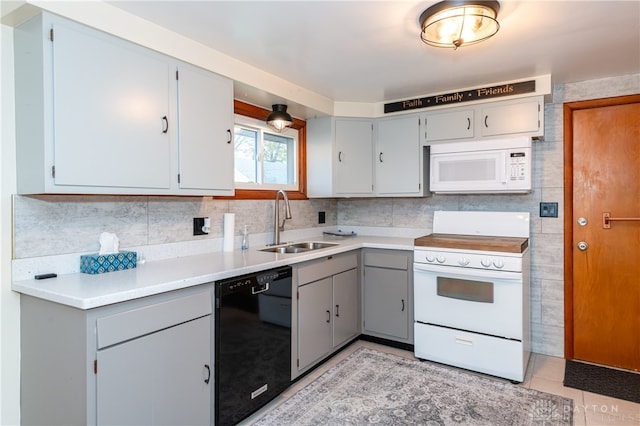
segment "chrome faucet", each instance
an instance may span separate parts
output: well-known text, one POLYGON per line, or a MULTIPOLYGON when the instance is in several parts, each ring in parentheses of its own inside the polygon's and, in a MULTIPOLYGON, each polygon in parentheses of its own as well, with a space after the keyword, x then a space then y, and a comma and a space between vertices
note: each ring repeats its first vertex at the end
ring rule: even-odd
POLYGON ((273 245, 280 245, 280 231, 284 231, 285 220, 292 218, 290 206, 288 198, 285 191, 279 189, 276 194, 274 208, 274 241, 273 245), (281 194, 285 202, 285 219, 282 220, 282 224, 280 224, 279 215, 279 202, 280 196, 281 194))

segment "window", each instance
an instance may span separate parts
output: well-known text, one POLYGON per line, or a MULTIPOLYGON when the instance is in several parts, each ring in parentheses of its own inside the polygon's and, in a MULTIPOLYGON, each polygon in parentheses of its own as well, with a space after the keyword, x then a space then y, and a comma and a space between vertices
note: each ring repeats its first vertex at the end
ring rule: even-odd
POLYGON ((298 132, 292 128, 282 133, 274 132, 262 121, 236 114, 236 121, 234 129, 235 177, 236 189, 273 189, 298 190, 297 163, 298 132))
MULTIPOLYGON (((236 188, 234 197, 215 197, 218 198, 249 199, 274 199, 277 188, 286 190, 289 199, 306 200, 306 122, 295 118, 292 126, 286 133, 280 134, 275 132, 267 126, 265 120, 271 111, 236 100, 234 100, 234 112, 237 126, 243 129, 240 133, 238 140, 234 141, 236 161, 243 161, 245 165, 236 167, 243 176, 239 176, 236 169, 236 188), (294 142, 293 148, 286 146, 287 150, 294 149, 287 152, 287 183, 281 184, 258 183, 261 164, 259 164, 259 141, 261 137, 257 133, 261 131, 273 135, 274 138, 267 137, 267 144, 273 143, 284 149, 285 142, 277 137, 291 137, 294 142), (251 164, 251 168, 247 171, 246 163, 251 164), (288 182, 289 177, 294 178, 293 183, 288 182)), ((280 161, 281 167, 285 161, 280 161)))

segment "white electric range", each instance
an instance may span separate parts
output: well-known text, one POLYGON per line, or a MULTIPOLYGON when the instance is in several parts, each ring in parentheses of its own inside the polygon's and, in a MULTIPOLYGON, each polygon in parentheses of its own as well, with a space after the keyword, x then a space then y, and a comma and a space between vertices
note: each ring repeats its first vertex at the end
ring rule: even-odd
POLYGON ((432 234, 416 239, 414 249, 414 334, 415 356, 421 358, 509 379, 515 382, 523 382, 530 353, 530 321, 529 317, 530 257, 528 246, 530 214, 525 212, 436 211, 434 215, 432 234))

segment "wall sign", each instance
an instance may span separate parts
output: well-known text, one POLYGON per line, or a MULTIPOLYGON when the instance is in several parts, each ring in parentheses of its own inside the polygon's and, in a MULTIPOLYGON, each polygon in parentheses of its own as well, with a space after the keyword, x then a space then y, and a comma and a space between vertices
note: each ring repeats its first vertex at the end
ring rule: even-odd
POLYGON ((486 87, 444 94, 389 103, 384 105, 384 113, 389 113, 452 104, 460 103, 485 99, 529 93, 535 92, 535 80, 526 81, 506 84, 497 86, 486 87))

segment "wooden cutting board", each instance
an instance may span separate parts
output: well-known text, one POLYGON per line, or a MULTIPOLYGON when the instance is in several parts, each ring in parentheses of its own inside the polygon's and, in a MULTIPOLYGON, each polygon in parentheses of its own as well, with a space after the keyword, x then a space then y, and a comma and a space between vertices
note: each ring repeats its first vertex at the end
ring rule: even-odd
POLYGON ((528 238, 466 235, 444 234, 431 234, 426 236, 421 237, 414 239, 414 245, 418 246, 444 248, 473 250, 518 253, 524 252, 528 246, 528 238))

